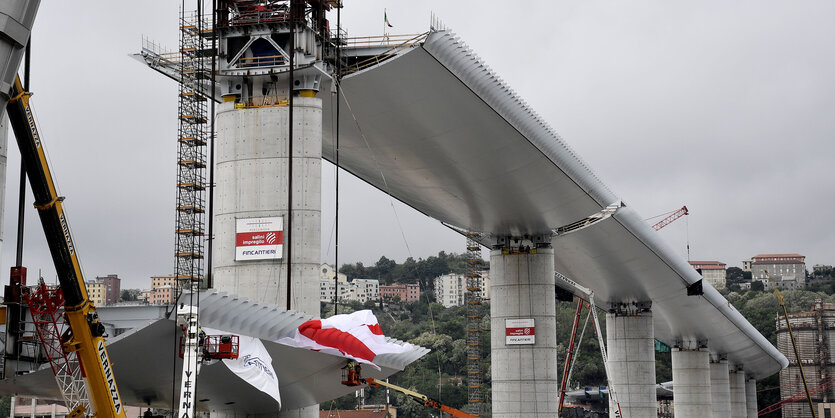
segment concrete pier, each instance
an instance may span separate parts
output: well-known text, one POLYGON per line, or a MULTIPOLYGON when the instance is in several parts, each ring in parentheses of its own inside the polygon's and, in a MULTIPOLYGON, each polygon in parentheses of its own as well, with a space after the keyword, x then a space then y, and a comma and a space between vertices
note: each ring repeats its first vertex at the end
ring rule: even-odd
MULTIPOLYGON (((652 321, 652 313, 648 308, 636 311, 625 311, 607 314, 607 343, 611 377, 624 417, 637 418, 652 418, 657 416, 656 407, 656 381, 655 366, 654 333, 652 321)), ((610 403, 610 417, 616 417, 617 406, 610 403)))
MULTIPOLYGON (((236 109, 233 102, 222 103, 217 113, 216 188, 213 287, 254 301, 273 304, 283 308, 287 306, 288 246, 291 246, 291 309, 318 316, 320 312, 318 292, 320 262, 322 113, 320 99, 315 97, 294 97, 292 179, 288 181, 289 162, 288 147, 289 106, 252 107, 236 109), (281 217, 283 224, 283 252, 280 259, 236 260, 236 225, 238 220, 281 217), (289 217, 288 187, 292 184, 292 219, 289 217)), ((306 408, 277 412, 277 416, 291 418, 312 418, 318 416, 318 404, 306 408)), ((227 417, 228 413, 220 412, 217 417, 227 417)))
POLYGON ((491 251, 491 315, 492 417, 499 418, 537 417, 551 418, 557 415, 557 392, 558 388, 555 309, 554 251, 550 248, 537 248, 535 253, 495 250, 491 251), (533 319, 535 328, 535 344, 513 345, 506 343, 506 332, 507 320, 533 319))
POLYGON ((754 418, 758 417, 757 391, 756 386, 756 380, 751 378, 746 380, 745 384, 746 392, 746 400, 747 418, 754 418))
POLYGON ((711 418, 712 410, 708 407, 711 403, 710 359, 708 349, 696 347, 686 348, 691 344, 682 344, 682 347, 674 347, 672 351, 672 369, 674 393, 674 410, 676 418, 711 418))
POLYGON ((278 106, 235 109, 233 103, 223 103, 217 115, 216 187, 213 285, 217 290, 225 291, 260 302, 268 303, 283 307, 287 306, 287 248, 292 245, 291 304, 292 309, 315 315, 319 315, 318 284, 320 260, 321 196, 321 146, 322 130, 321 99, 313 97, 295 97, 294 102, 294 124, 293 179, 288 183, 288 106, 278 106), (291 231, 284 231, 283 253, 280 259, 271 259, 236 261, 236 220, 281 216, 285 229, 288 223, 288 185, 293 184, 293 199, 291 231))
POLYGON ((711 397, 713 417, 718 418, 731 416, 730 392, 729 381, 729 370, 727 360, 721 359, 711 360, 710 366, 711 388, 711 397))
POLYGON ((748 415, 746 403, 746 394, 745 375, 743 371, 734 369, 729 372, 730 401, 731 407, 730 418, 747 418, 748 415))

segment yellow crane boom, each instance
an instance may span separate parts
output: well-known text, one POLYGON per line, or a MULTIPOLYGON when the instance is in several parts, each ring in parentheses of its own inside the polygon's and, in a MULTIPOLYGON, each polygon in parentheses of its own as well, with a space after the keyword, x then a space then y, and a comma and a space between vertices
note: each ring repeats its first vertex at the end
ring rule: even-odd
POLYGON ((793 333, 784 299, 782 294, 773 278, 769 274, 767 270, 763 270, 772 287, 778 299, 778 303, 782 308, 786 324, 791 341, 795 356, 802 380, 811 412, 813 418, 817 418, 817 417, 813 402, 811 398, 811 394, 804 373, 799 353, 793 333))
MULTIPOLYGON (((95 308, 89 299, 67 219, 62 207, 63 197, 58 196, 30 104, 31 93, 24 91, 18 76, 13 86, 7 109, 31 186, 39 216, 56 270, 65 302, 64 310, 69 329, 63 341, 63 350, 68 353, 76 353, 79 357, 83 374, 86 378, 90 398, 95 410, 95 416, 101 418, 126 417, 104 341, 104 326, 99 321, 95 308)), ((67 405, 75 410, 71 414, 91 413, 76 405, 67 405)))
POLYGON ((371 387, 383 386, 397 391, 411 397, 425 406, 429 407, 448 413, 453 417, 460 418, 479 418, 475 415, 469 414, 459 410, 440 403, 440 402, 424 395, 396 385, 383 381, 371 378, 367 378, 363 380, 371 387))

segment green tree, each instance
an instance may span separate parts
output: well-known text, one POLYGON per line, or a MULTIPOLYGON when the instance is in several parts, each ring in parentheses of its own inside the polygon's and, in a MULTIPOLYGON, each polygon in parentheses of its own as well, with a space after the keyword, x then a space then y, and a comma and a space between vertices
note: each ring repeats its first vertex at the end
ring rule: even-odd
POLYGON ((137 301, 141 294, 141 289, 122 289, 120 293, 120 299, 123 301, 137 301))

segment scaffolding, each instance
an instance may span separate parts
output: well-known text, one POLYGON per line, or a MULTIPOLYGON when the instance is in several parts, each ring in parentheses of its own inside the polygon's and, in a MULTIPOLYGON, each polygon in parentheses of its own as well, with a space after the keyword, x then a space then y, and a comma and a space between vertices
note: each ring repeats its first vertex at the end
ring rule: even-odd
POLYGON ((832 388, 835 363, 831 355, 835 350, 833 343, 835 336, 835 305, 816 299, 811 311, 796 313, 788 315, 788 320, 791 324, 801 360, 799 365, 793 354, 789 333, 785 321, 778 317, 776 322, 777 348, 789 358, 789 366, 780 371, 780 395, 782 401, 759 412, 763 413, 781 409, 783 418, 797 418, 812 417, 800 374, 800 364, 806 372, 806 378, 813 403, 828 403, 835 399, 835 392, 832 388))
POLYGON ((178 113, 177 179, 175 258, 175 278, 184 281, 196 281, 202 279, 202 262, 204 255, 205 178, 207 134, 207 98, 201 94, 201 83, 211 77, 203 35, 208 26, 198 13, 187 13, 182 8, 180 12, 179 89, 178 113))
POLYGON ((468 232, 466 245, 467 251, 467 267, 466 276, 467 292, 465 298, 467 305, 467 361, 468 407, 469 413, 478 416, 483 414, 484 405, 482 359, 482 330, 481 326, 482 318, 482 298, 481 249, 479 244, 476 240, 479 234, 468 232))

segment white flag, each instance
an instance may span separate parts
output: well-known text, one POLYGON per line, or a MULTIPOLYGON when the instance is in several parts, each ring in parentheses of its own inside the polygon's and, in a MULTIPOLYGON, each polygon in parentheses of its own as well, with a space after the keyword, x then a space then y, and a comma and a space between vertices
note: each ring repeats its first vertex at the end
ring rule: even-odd
MULTIPOLYGON (((281 405, 281 400, 277 375, 272 365, 272 359, 261 341, 257 338, 239 335, 239 359, 223 359, 224 364, 236 375, 257 389, 269 395, 277 401, 280 409, 281 405)), ((207 328, 202 328, 208 335, 224 335, 233 333, 207 328)))

